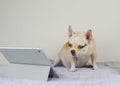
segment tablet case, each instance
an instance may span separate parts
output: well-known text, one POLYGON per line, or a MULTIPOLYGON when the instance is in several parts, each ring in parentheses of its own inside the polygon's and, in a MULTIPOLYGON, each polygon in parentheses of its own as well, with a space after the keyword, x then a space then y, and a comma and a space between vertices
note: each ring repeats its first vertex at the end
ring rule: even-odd
POLYGON ((1 66, 5 68, 5 72, 2 74, 0 74, 1 77, 15 78, 26 79, 31 79, 38 80, 47 81, 51 78, 49 77, 58 77, 58 76, 54 70, 54 69, 51 64, 51 63, 46 56, 41 48, 17 48, 5 47, 1 47, 0 50, 1 56, 0 54, 0 59, 6 62, 6 64, 1 64, 1 66))

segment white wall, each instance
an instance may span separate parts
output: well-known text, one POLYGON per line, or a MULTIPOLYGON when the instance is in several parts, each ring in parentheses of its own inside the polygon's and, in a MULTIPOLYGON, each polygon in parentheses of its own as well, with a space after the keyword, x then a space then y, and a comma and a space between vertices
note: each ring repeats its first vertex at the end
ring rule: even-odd
POLYGON ((76 28, 82 30, 92 28, 95 39, 96 40, 98 57, 98 61, 106 61, 113 60, 120 61, 120 31, 120 0, 0 0, 0 46, 9 46, 16 47, 14 46, 23 47, 42 47, 46 53, 49 58, 55 58, 59 50, 64 42, 68 39, 67 30, 68 25, 71 24, 76 30, 76 28))

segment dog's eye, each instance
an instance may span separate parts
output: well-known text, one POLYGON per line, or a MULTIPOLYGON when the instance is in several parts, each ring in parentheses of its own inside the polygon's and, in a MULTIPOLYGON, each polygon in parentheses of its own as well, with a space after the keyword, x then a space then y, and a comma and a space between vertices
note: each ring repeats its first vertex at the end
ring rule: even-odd
POLYGON ((72 48, 72 44, 68 43, 67 42, 67 46, 68 48, 72 48))
POLYGON ((78 51, 79 50, 83 47, 79 45, 77 47, 78 51))
POLYGON ((84 46, 79 45, 80 49, 84 48, 84 46))
POLYGON ((88 45, 86 43, 84 46, 80 45, 77 46, 77 50, 78 48, 79 50, 85 47, 86 46, 88 45))
POLYGON ((69 47, 72 47, 72 44, 68 44, 69 47))

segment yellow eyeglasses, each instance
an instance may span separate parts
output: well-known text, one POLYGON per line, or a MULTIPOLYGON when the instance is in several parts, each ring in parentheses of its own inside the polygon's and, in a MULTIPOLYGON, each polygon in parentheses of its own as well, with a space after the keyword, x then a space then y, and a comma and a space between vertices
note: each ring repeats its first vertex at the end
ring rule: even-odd
MULTIPOLYGON (((75 49, 78 51, 85 47, 86 46, 88 45, 86 43, 84 46, 78 45, 75 46, 75 49)), ((69 43, 68 43, 67 42, 66 47, 69 49, 73 47, 73 45, 69 43)))

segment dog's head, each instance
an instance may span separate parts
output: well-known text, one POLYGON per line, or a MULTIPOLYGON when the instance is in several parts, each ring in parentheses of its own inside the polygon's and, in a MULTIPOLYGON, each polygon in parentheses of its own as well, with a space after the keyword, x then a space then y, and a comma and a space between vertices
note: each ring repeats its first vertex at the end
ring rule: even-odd
POLYGON ((68 29, 68 33, 69 39, 66 45, 66 46, 69 50, 70 54, 74 57, 77 57, 75 56, 86 54, 88 50, 88 46, 90 42, 92 39, 92 30, 90 29, 87 31, 75 32, 73 31, 71 26, 69 25, 68 29))

